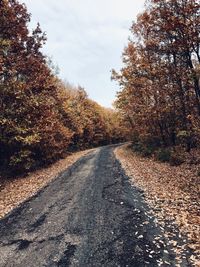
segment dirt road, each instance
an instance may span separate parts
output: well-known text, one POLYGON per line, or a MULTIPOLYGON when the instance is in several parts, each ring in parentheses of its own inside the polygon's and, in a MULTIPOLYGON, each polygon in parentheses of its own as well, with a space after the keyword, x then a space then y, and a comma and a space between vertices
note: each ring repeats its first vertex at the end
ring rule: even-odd
POLYGON ((90 154, 82 158, 67 170, 34 197, 23 204, 0 222, 0 267, 9 267, 76 266, 84 267, 89 266, 125 266, 134 266, 139 267, 150 266, 154 267, 159 266, 159 262, 166 262, 163 266, 175 266, 174 261, 175 255, 165 245, 165 240, 161 231, 154 223, 154 218, 150 216, 148 207, 144 202, 141 191, 131 186, 127 177, 113 154, 114 146, 110 146, 97 149, 90 154), (158 235, 162 243, 157 244, 158 235))

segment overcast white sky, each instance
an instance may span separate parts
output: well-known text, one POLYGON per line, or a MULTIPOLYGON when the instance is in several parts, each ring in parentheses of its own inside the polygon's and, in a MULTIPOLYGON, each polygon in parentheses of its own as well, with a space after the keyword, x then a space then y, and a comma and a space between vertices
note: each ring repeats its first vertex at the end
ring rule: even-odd
POLYGON ((45 54, 52 57, 55 64, 59 66, 61 78, 75 85, 80 85, 84 87, 92 99, 107 107, 111 107, 113 101, 118 87, 116 83, 110 81, 111 72, 111 68, 120 69, 122 65, 121 60, 121 55, 124 47, 127 43, 128 36, 130 35, 129 29, 133 20, 136 20, 137 14, 143 10, 144 0, 20 0, 20 2, 24 2, 32 16, 31 28, 35 27, 37 22, 39 22, 43 31, 46 31, 48 39, 44 49, 45 54))

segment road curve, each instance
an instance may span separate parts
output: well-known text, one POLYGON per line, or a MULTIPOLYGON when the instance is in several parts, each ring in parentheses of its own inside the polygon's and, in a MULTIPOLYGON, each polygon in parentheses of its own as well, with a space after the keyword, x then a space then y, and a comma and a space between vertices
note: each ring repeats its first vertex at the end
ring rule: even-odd
POLYGON ((60 175, 52 182, 35 196, 16 209, 0 222, 0 267, 42 267, 46 266, 55 267, 74 266, 78 267, 119 266, 132 266, 141 267, 150 266, 154 267, 158 266, 158 260, 162 259, 170 263, 173 267, 175 255, 162 246, 158 248, 155 243, 155 239, 158 235, 162 235, 160 229, 155 226, 153 219, 147 216, 148 208, 143 199, 141 191, 131 186, 127 177, 113 154, 114 145, 97 149, 81 159, 60 175))

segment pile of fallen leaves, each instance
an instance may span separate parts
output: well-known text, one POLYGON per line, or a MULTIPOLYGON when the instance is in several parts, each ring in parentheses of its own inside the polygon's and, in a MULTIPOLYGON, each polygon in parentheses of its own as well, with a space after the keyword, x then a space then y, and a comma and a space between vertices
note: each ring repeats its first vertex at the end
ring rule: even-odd
MULTIPOLYGON (((131 179, 134 185, 143 190, 145 198, 151 207, 155 216, 157 219, 157 224, 165 230, 165 233, 169 240, 177 255, 179 255, 184 251, 190 250, 192 254, 190 261, 193 266, 200 266, 200 262, 198 258, 200 251, 200 235, 199 199, 200 187, 198 169, 199 166, 187 162, 179 166, 171 166, 166 163, 161 163, 149 158, 145 158, 138 155, 133 152, 130 146, 126 144, 116 149, 115 154, 120 161, 127 174, 131 179), (177 233, 176 228, 178 228, 180 237, 183 237, 184 242, 182 246, 178 245, 176 239, 177 233)), ((181 259, 177 259, 177 262, 181 263, 181 259)))
POLYGON ((32 173, 25 177, 19 177, 11 179, 5 179, 2 177, 0 177, 0 218, 2 218, 9 212, 21 203, 35 194, 42 188, 55 178, 56 176, 74 163, 80 158, 88 153, 92 150, 87 150, 79 152, 73 154, 64 159, 58 161, 54 164, 47 168, 43 169, 37 171, 32 173))

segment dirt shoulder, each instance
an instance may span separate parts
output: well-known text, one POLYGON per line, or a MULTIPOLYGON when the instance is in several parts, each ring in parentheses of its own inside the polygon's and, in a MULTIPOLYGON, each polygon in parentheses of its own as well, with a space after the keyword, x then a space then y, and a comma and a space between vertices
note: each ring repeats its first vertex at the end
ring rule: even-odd
POLYGON ((116 148, 115 152, 116 156, 121 163, 127 174, 132 180, 133 184, 137 186, 144 191, 144 195, 149 204, 152 208, 156 217, 159 218, 157 222, 165 231, 166 236, 170 237, 170 242, 176 252, 181 251, 184 249, 191 250, 193 254, 190 259, 194 266, 200 266, 200 262, 198 258, 200 251, 200 235, 199 237, 200 229, 199 204, 199 178, 196 171, 196 168, 188 165, 189 164, 183 164, 180 166, 173 167, 166 163, 157 162, 152 159, 141 157, 132 152, 130 145, 126 145, 116 148), (177 246, 176 237, 177 233, 176 228, 178 228, 185 239, 182 246, 177 246))
POLYGON ((87 154, 93 150, 88 150, 79 152, 73 154, 64 159, 59 160, 54 164, 46 168, 36 171, 25 177, 20 177, 7 180, 0 176, 0 219, 4 217, 7 214, 14 208, 35 194, 50 182, 57 176, 62 172, 69 167, 83 156, 87 155, 87 154))

